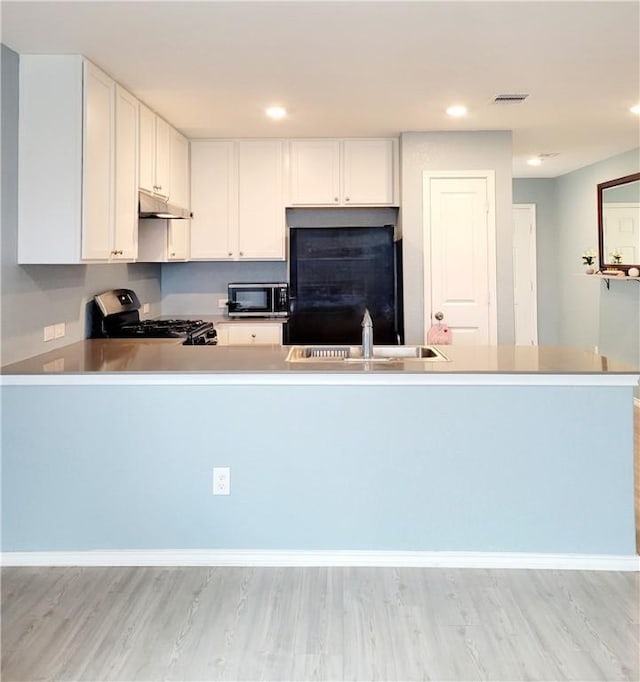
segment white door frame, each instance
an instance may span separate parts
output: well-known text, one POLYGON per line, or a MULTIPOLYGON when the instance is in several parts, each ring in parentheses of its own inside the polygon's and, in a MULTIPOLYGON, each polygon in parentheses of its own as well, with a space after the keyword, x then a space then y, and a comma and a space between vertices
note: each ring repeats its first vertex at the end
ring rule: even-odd
POLYGON ((532 316, 533 337, 534 345, 538 345, 538 319, 537 310, 538 306, 537 283, 537 257, 536 248, 537 240, 536 231, 537 227, 536 216, 536 204, 532 203, 514 203, 512 208, 527 208, 530 212, 531 224, 530 235, 530 247, 529 251, 530 259, 530 270, 532 274, 532 291, 535 304, 531 312, 532 316))
POLYGON ((497 345, 497 285, 496 262, 496 211, 495 188, 495 170, 479 170, 461 171, 423 171, 423 313, 424 317, 423 326, 424 341, 426 342, 426 334, 430 324, 432 308, 431 291, 431 282, 432 274, 430 254, 431 250, 431 220, 430 189, 431 181, 435 179, 470 178, 478 178, 485 179, 487 183, 487 224, 488 306, 489 341, 490 345, 497 345))

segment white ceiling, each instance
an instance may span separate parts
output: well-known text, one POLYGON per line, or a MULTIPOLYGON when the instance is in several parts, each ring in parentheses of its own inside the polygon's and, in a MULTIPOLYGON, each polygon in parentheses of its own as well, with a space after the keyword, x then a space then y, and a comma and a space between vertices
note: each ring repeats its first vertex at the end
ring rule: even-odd
POLYGON ((404 131, 513 130, 514 177, 554 177, 640 145, 640 118, 629 113, 629 107, 640 102, 640 2, 538 1, 524 2, 440 1, 227 1, 14 2, 2 0, 2 42, 19 53, 80 53, 91 59, 189 137, 395 136, 404 131), (525 104, 499 106, 489 102, 501 93, 529 93, 525 104), (291 113, 278 123, 265 119, 263 109, 270 104, 283 104, 291 113), (449 104, 463 102, 471 114, 463 120, 448 118, 443 111, 449 104), (526 165, 527 157, 541 153, 558 153, 537 169, 526 165))

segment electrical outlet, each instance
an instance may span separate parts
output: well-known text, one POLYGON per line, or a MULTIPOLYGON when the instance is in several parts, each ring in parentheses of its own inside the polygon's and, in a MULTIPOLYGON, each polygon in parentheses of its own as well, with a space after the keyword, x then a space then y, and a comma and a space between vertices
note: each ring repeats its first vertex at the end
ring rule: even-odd
POLYGON ((143 306, 143 314, 148 314, 150 309, 150 307, 148 303, 144 303, 143 306))
POLYGON ((65 324, 64 322, 62 323, 56 324, 54 328, 54 335, 55 339, 63 338, 65 336, 66 330, 65 324))
POLYGON ((230 495, 230 467, 213 467, 213 495, 230 495))
POLYGON ((227 299, 225 298, 220 298, 222 299, 218 299, 218 308, 226 308, 227 304, 227 299))
POLYGON ((55 336, 55 328, 54 324, 49 326, 44 326, 44 331, 43 338, 45 342, 48 342, 54 340, 55 336))

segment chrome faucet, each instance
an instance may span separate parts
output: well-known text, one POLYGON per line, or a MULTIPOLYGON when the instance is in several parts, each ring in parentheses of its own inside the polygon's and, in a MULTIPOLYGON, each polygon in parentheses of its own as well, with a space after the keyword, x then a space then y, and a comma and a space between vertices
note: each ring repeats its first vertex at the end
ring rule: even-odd
POLYGON ((373 357, 373 322, 368 309, 366 309, 361 323, 362 329, 362 358, 369 359, 373 357))

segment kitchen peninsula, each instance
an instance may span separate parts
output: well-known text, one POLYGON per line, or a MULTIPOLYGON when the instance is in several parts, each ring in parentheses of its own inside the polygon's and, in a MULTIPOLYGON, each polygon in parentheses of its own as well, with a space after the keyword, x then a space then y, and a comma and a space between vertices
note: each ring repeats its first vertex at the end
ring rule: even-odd
POLYGON ((63 562, 235 562, 263 560, 269 562, 429 562, 443 556, 504 557, 521 564, 552 556, 551 565, 634 565, 632 397, 639 370, 578 349, 561 347, 442 347, 450 362, 405 360, 386 363, 287 363, 288 347, 184 347, 171 340, 94 340, 77 343, 3 368, 3 548, 19 562, 36 555, 63 562), (231 469, 231 495, 212 496, 212 468, 222 466, 231 469))

